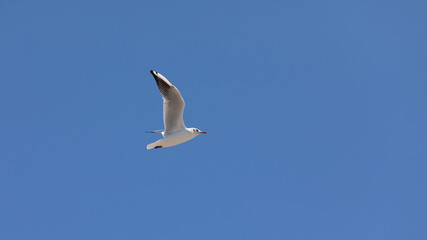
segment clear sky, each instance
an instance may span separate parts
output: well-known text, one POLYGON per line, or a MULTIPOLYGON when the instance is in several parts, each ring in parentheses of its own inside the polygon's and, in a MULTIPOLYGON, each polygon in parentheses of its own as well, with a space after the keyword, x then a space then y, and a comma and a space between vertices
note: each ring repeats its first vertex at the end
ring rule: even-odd
POLYGON ((149 240, 190 239, 302 239, 350 240, 355 239, 427 239, 427 1, 47 1, 5 1, 0 4, 0 239, 11 240, 36 239, 48 240, 89 239, 145 239, 149 240), (180 90, 186 102, 184 117, 187 127, 196 127, 209 133, 177 146, 147 151, 146 145, 160 138, 160 134, 146 134, 145 130, 163 129, 161 96, 150 72, 151 68, 163 74, 180 90))

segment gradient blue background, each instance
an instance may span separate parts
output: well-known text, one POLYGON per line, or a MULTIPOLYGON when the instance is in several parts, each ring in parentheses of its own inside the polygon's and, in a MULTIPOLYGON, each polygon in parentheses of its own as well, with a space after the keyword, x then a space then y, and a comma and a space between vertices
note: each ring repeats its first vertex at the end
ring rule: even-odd
POLYGON ((427 26, 427 1, 421 1, 68 1, 1 1, 0 6, 0 191, 0 239, 14 240, 27 239, 256 239, 427 239, 427 26), (176 147, 147 151, 145 145, 160 138, 160 134, 148 134, 144 131, 162 128, 162 100, 149 69, 160 72, 179 88, 187 104, 184 117, 187 126, 199 128, 209 133, 176 147))

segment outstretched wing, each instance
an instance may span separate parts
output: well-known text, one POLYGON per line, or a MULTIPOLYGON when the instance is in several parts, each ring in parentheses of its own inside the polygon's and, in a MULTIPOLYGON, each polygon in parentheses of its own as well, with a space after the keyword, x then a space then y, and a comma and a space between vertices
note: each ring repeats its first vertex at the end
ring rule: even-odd
POLYGON ((163 99, 163 115, 165 130, 164 134, 165 136, 178 130, 185 129, 185 126, 183 120, 183 114, 185 103, 180 93, 177 88, 173 85, 163 76, 159 73, 152 70, 150 72, 154 77, 156 81, 158 87, 162 95, 163 99))

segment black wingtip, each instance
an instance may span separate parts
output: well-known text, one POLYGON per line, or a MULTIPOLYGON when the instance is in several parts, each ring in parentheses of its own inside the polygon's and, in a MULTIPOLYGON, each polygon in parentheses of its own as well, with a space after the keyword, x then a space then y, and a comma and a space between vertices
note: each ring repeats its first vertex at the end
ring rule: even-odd
POLYGON ((152 70, 150 70, 150 73, 154 76, 152 77, 156 77, 156 73, 155 75, 156 72, 152 70))
POLYGON ((157 72, 153 70, 150 70, 150 72, 153 76, 154 77, 156 78, 157 76, 157 72))

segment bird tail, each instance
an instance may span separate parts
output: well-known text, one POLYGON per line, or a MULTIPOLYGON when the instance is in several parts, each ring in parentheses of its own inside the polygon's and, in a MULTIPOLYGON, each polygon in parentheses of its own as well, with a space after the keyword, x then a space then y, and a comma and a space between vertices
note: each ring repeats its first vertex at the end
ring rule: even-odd
POLYGON ((157 141, 152 143, 151 143, 147 145, 147 150, 155 148, 157 146, 159 146, 159 142, 160 140, 157 141))

